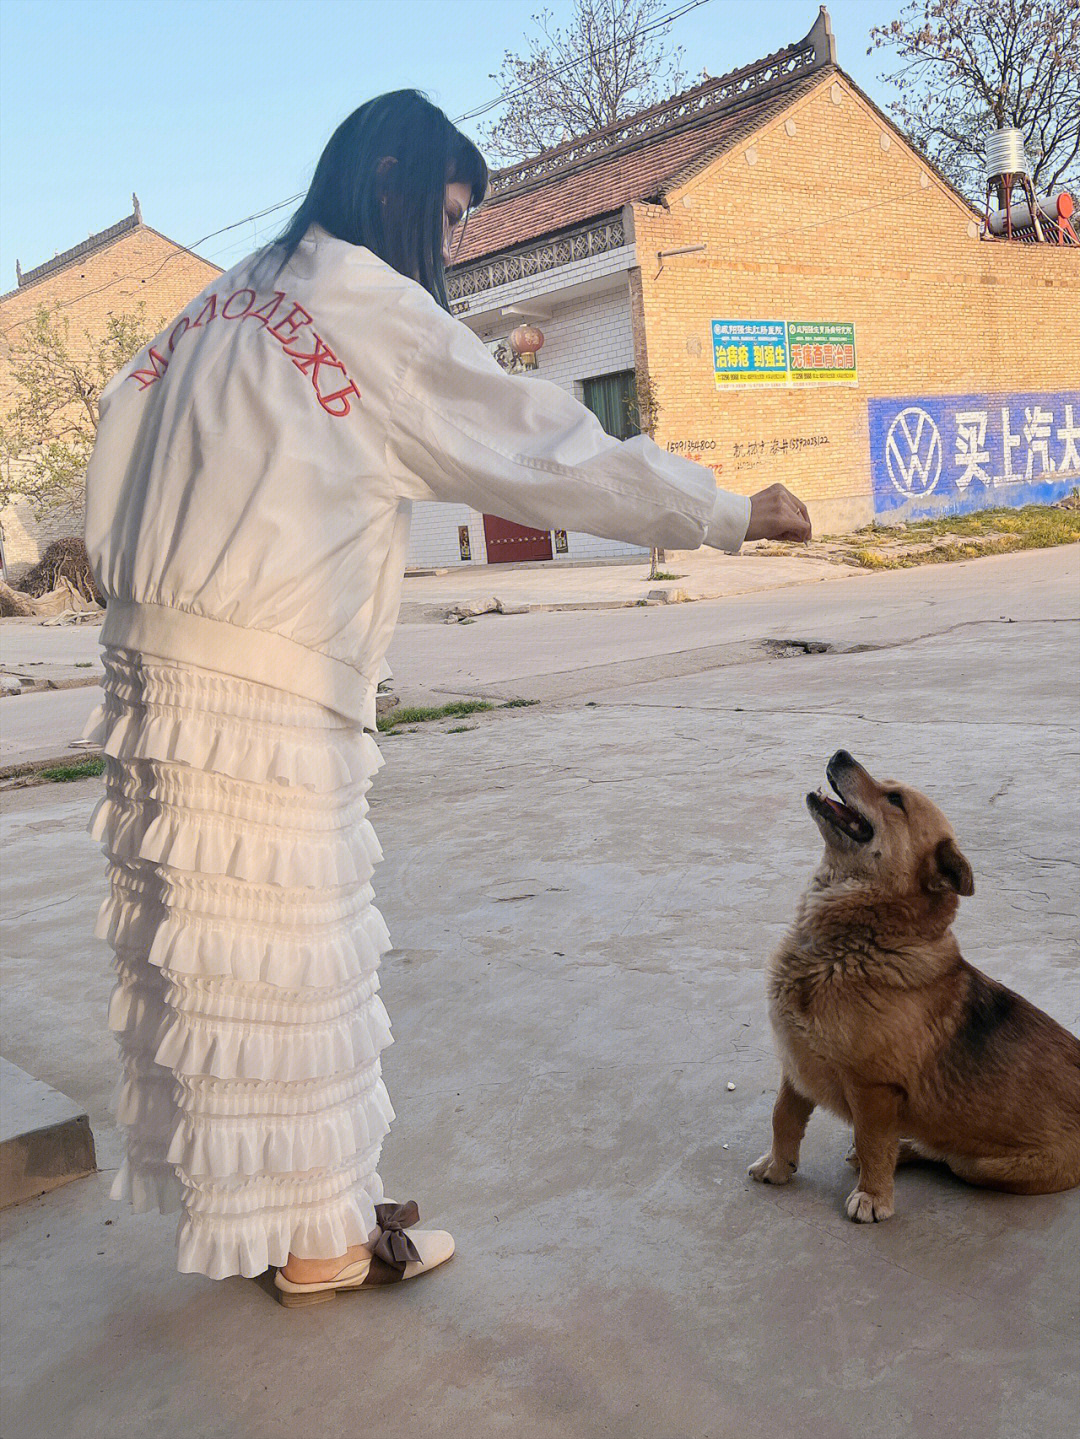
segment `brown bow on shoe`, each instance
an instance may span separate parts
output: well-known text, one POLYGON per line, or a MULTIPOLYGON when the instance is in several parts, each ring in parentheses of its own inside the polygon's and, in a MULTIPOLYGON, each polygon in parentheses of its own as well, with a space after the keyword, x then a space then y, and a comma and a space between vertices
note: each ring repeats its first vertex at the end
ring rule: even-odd
POLYGON ((376 1220, 381 1232, 372 1250, 373 1256, 394 1272, 393 1278, 400 1280, 404 1278, 406 1265, 410 1262, 422 1262, 419 1252, 407 1232, 407 1228, 416 1225, 420 1217, 416 1201, 408 1201, 401 1204, 380 1204, 375 1207, 376 1220))

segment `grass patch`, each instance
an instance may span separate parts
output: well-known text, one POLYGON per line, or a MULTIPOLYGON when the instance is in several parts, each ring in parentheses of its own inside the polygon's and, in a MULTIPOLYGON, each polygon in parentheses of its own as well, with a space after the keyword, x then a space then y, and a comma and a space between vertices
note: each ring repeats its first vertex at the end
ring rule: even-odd
POLYGON ((37 771, 40 778, 49 782, 67 782, 99 776, 104 772, 105 762, 103 758, 94 756, 73 765, 52 767, 37 771))
POLYGON ((450 727, 446 732, 450 734, 457 734, 465 732, 470 732, 480 727, 476 725, 459 725, 450 727))
POLYGON ((1080 542, 1080 510, 1033 505, 1015 509, 997 509, 911 522, 898 531, 882 526, 859 532, 859 538, 874 533, 888 550, 867 545, 847 551, 846 557, 853 563, 868 569, 882 570, 951 562, 985 556, 1080 542), (914 547, 905 552, 905 544, 914 547))
POLYGON ((379 731, 385 732, 390 731, 399 726, 430 722, 448 718, 461 717, 484 711, 490 711, 494 706, 488 701, 460 701, 437 707, 399 707, 378 718, 377 723, 379 731))
MULTIPOLYGON (((400 707, 377 718, 377 727, 380 732, 390 732, 404 725, 411 726, 449 718, 456 718, 497 709, 515 709, 536 705, 538 701, 518 698, 497 705, 486 700, 453 702, 437 707, 400 707)), ((447 731, 453 733, 461 732, 461 728, 447 731)))
POLYGON ((673 581, 683 577, 677 574, 661 571, 652 576, 645 582, 662 581, 673 581))

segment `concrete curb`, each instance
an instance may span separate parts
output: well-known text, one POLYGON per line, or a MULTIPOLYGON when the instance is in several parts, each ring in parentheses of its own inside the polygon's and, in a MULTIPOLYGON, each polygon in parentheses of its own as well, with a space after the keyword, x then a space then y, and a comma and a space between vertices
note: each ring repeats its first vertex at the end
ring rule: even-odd
MULTIPOLYGON (((0 690, 0 697, 20 697, 30 694, 79 688, 100 685, 103 672, 99 671, 92 675, 67 679, 34 679, 26 681, 19 690, 0 690)), ((21 681, 20 675, 8 673, 7 677, 21 681)))
MULTIPOLYGON (((445 603, 402 602, 399 613, 399 623, 461 623, 463 619, 470 620, 495 616, 513 616, 526 614, 577 611, 597 611, 652 607, 662 604, 690 602, 700 599, 722 598, 722 595, 691 595, 682 590, 669 592, 653 591, 638 599, 619 597, 586 601, 500 603, 499 607, 479 610, 474 614, 459 615, 454 612, 456 607, 445 603)), ((472 603, 465 600, 463 607, 472 603)))
POLYGON ((72 1100, 7 1061, 0 1058, 0 1210, 29 1200, 97 1170, 94 1141, 87 1116, 72 1100))
POLYGON ((8 788, 19 787, 16 782, 33 783, 36 775, 41 771, 56 768, 72 767, 101 757, 101 749, 94 747, 68 751, 56 755, 24 761, 0 768, 0 784, 8 788))

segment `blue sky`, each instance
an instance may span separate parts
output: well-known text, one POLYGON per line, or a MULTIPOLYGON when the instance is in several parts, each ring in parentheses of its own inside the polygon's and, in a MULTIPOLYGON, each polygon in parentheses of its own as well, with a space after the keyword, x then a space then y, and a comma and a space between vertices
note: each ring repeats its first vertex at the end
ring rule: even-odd
MULTIPOLYGON (((131 191, 138 192, 145 222, 184 245, 304 189, 323 145, 341 118, 371 95, 410 84, 422 88, 453 117, 495 96, 492 78, 506 49, 517 49, 541 0, 0 0, 0 291, 14 286, 16 257, 26 270, 129 214, 131 191)), ((724 73, 804 36, 817 16, 814 0, 713 0, 673 24, 672 38, 684 47, 687 75, 724 73)), ((842 66, 882 105, 889 89, 878 81, 883 57, 866 55, 869 28, 896 16, 904 0, 833 0, 829 7, 842 66)), ((207 242, 199 252, 227 267, 282 227, 287 210, 207 242)), ((558 19, 570 13, 571 0, 547 0, 558 19)))

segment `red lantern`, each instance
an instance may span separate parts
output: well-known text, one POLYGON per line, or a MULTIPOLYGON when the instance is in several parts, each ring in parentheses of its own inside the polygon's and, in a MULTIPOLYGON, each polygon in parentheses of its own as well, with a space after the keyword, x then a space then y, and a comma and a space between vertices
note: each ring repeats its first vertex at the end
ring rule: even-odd
POLYGON ((524 368, 529 369, 537 368, 537 353, 545 344, 545 337, 539 328, 529 323, 524 323, 513 330, 509 337, 509 344, 514 354, 519 357, 524 368))

